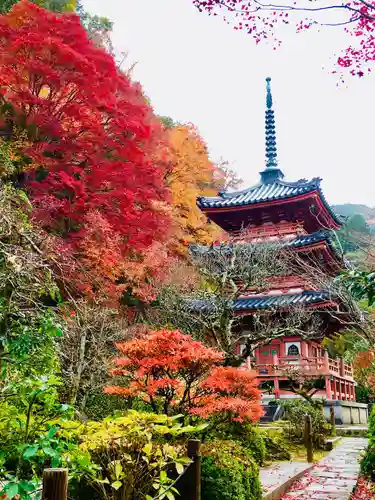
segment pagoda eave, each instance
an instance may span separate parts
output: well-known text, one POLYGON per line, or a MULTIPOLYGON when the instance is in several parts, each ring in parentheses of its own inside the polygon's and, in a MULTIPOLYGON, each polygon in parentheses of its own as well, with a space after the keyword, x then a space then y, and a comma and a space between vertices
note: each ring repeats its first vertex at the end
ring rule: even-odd
POLYGON ((272 213, 277 213, 282 208, 292 204, 302 207, 310 201, 313 206, 305 207, 305 211, 310 219, 317 219, 316 226, 320 228, 323 226, 327 229, 336 230, 340 228, 342 224, 332 214, 326 203, 322 198, 319 190, 292 197, 272 200, 272 204, 268 201, 255 202, 246 204, 229 206, 205 206, 198 203, 199 207, 208 217, 225 230, 230 230, 222 219, 221 214, 225 214, 229 215, 233 213, 241 214, 241 219, 245 218, 243 211, 248 212, 250 219, 256 220, 261 224, 267 212, 272 213), (255 212, 260 213, 256 218, 255 212))
MULTIPOLYGON (((303 290, 305 291, 282 293, 276 293, 259 294, 243 295, 228 301, 228 305, 232 310, 235 315, 240 315, 258 312, 260 311, 271 312, 273 311, 278 312, 290 311, 293 307, 299 307, 308 308, 317 306, 318 308, 324 306, 324 308, 331 306, 337 309, 337 305, 331 296, 326 292, 322 290, 303 290)), ((210 313, 214 308, 212 302, 208 299, 189 300, 189 308, 193 311, 204 313, 210 313)))
POLYGON ((325 262, 330 268, 336 272, 339 272, 342 268, 343 264, 343 260, 340 254, 329 243, 324 242, 308 245, 310 246, 296 247, 295 250, 296 252, 302 254, 309 254, 312 252, 320 252, 323 254, 325 262))
MULTIPOLYGON (((341 269, 343 264, 343 259, 339 252, 335 249, 329 236, 326 232, 318 232, 310 235, 298 235, 292 239, 281 237, 275 240, 266 237, 263 239, 256 238, 255 235, 246 235, 242 238, 235 239, 233 242, 237 245, 274 245, 289 249, 301 255, 305 254, 320 253, 324 256, 324 262, 336 271, 341 269)), ((197 245, 191 245, 190 248, 192 255, 203 255, 208 252, 214 251, 218 251, 231 253, 231 244, 222 243, 211 246, 197 245)))
POLYGON ((284 198, 279 200, 275 200, 270 203, 266 201, 262 202, 230 207, 206 207, 202 209, 206 216, 223 229, 229 233, 245 230, 250 227, 259 226, 267 222, 277 222, 281 220, 298 220, 302 222, 308 232, 320 231, 323 228, 327 230, 335 230, 341 227, 340 223, 332 214, 317 192, 315 192, 289 198, 284 198))
MULTIPOLYGON (((290 312, 291 306, 289 306, 265 309, 252 309, 241 311, 235 311, 234 315, 237 317, 250 316, 256 313, 263 312, 267 313, 271 312, 284 313, 290 312)), ((337 308, 337 303, 331 300, 323 301, 322 302, 304 305, 305 310, 326 310, 332 308, 337 308)))

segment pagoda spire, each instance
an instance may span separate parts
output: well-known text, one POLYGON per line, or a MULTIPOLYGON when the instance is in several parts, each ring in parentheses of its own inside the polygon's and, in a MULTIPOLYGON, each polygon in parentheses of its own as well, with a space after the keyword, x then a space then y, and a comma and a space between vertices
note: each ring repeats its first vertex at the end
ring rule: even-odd
POLYGON ((266 91, 267 89, 266 100, 265 125, 266 153, 266 169, 260 173, 262 183, 270 183, 282 179, 284 176, 282 172, 278 167, 277 154, 276 139, 275 116, 274 117, 273 103, 271 89, 271 78, 267 76, 266 81, 266 91))

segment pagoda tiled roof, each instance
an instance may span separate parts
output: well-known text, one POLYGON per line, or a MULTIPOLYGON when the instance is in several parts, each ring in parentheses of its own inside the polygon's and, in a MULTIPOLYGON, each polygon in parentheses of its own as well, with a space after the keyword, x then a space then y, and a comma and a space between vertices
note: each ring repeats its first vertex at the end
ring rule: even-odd
MULTIPOLYGON (((263 310, 282 309, 294 306, 318 306, 329 301, 330 301, 330 296, 327 292, 321 291, 308 290, 300 293, 296 293, 275 295, 258 295, 242 297, 235 300, 232 305, 233 311, 238 313, 248 311, 263 310)), ((199 299, 189 301, 189 305, 192 310, 198 312, 209 312, 212 306, 209 300, 199 299)))
MULTIPOLYGON (((233 243, 225 244, 227 243, 218 244, 216 248, 227 249, 229 252, 233 245, 240 244, 244 245, 248 244, 252 245, 256 244, 272 246, 275 245, 279 245, 283 247, 294 248, 304 247, 321 242, 326 241, 329 246, 334 249, 331 236, 329 231, 319 231, 309 234, 302 234, 290 240, 283 239, 277 240, 264 240, 256 243, 244 241, 240 243, 233 243)), ((201 245, 190 245, 190 249, 193 254, 202 254, 208 251, 212 248, 215 249, 215 245, 212 247, 201 245)))
POLYGON ((327 242, 329 246, 333 245, 331 236, 329 231, 318 231, 310 234, 306 234, 298 235, 295 239, 283 242, 282 244, 283 246, 295 248, 307 246, 325 241, 327 242))
POLYGON ((270 183, 260 183, 244 190, 231 193, 225 192, 221 192, 215 197, 197 197, 197 205, 202 209, 215 209, 241 207, 248 205, 254 205, 261 203, 287 199, 310 193, 314 191, 318 191, 322 201, 336 222, 342 225, 342 219, 335 213, 327 202, 320 188, 321 179, 317 177, 310 180, 302 179, 295 182, 286 181, 279 178, 270 183))
POLYGON ((198 197, 198 205, 202 208, 222 208, 242 206, 252 204, 289 198, 311 192, 319 188, 321 180, 320 178, 315 178, 309 181, 303 179, 296 182, 290 182, 279 179, 271 183, 259 183, 251 187, 241 191, 233 192, 221 192, 215 197, 198 197))

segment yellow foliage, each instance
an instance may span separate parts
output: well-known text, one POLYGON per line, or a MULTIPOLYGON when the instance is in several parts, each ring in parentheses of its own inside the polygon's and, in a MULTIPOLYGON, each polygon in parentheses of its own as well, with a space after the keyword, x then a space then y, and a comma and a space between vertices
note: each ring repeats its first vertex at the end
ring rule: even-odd
POLYGON ((210 244, 220 238, 221 230, 213 223, 209 224, 206 217, 197 206, 196 202, 197 196, 213 196, 217 195, 216 180, 219 171, 214 164, 210 161, 206 145, 193 126, 181 125, 168 130, 168 137, 169 143, 166 158, 167 170, 166 181, 171 191, 173 210, 173 216, 176 226, 177 233, 173 248, 175 252, 181 255, 186 254, 188 245, 196 243, 205 245, 210 244))

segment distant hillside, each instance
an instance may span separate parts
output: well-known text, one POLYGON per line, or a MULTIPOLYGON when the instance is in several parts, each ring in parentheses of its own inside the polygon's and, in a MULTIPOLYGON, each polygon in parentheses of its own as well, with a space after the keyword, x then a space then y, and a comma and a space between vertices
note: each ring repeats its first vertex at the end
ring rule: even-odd
POLYGON ((354 204, 348 203, 346 204, 333 205, 333 208, 337 214, 347 217, 354 216, 352 215, 358 214, 362 215, 366 221, 370 220, 375 219, 375 207, 371 208, 365 205, 359 204, 354 204))

